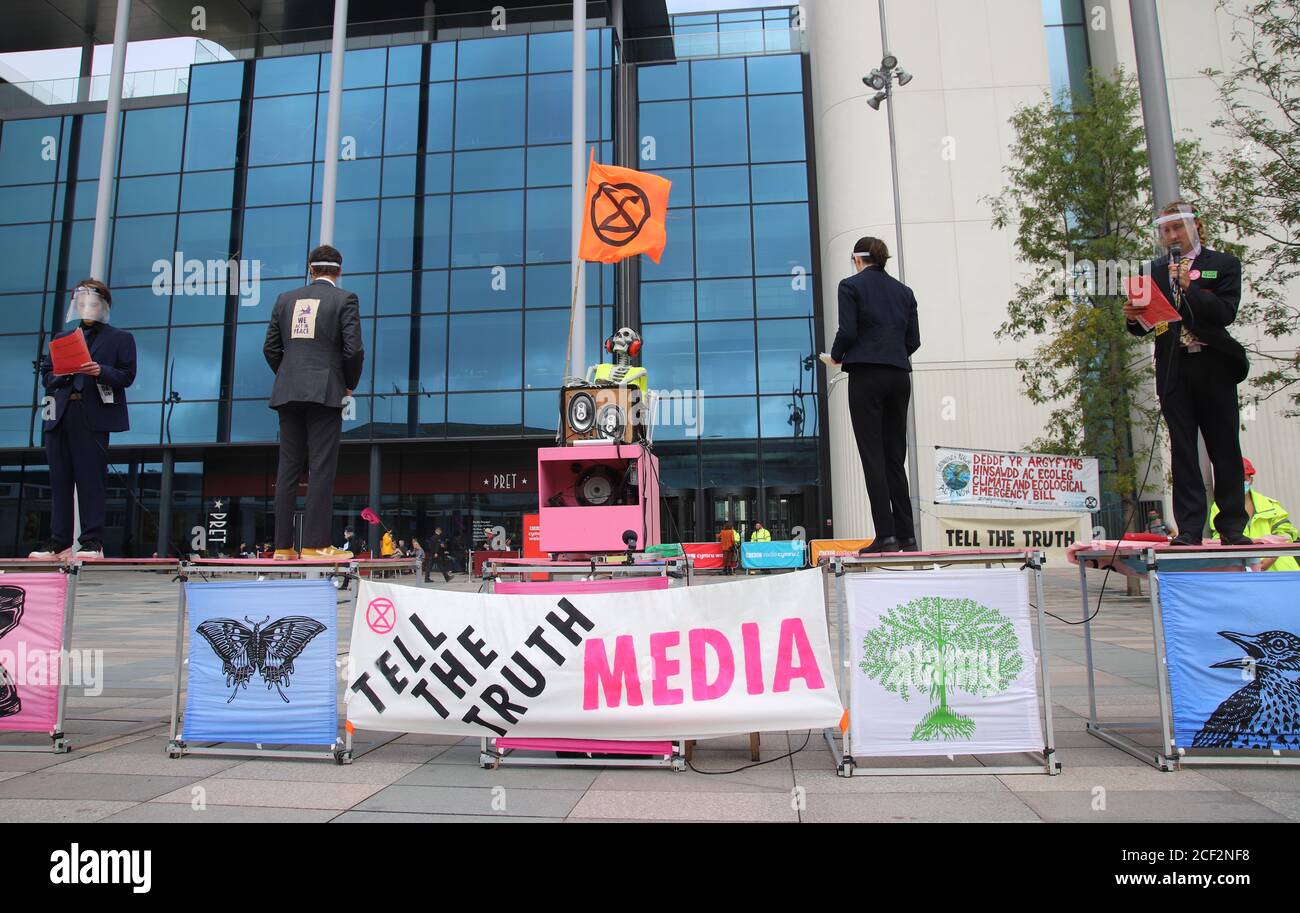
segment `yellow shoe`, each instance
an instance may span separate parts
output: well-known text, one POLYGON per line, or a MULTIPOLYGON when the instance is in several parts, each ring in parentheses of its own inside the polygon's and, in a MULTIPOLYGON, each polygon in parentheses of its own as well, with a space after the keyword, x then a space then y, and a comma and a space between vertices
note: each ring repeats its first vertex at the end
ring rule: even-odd
POLYGON ((300 559, 298 553, 295 549, 290 548, 288 549, 275 549, 273 556, 273 560, 282 561, 292 561, 300 559))
POLYGON ((319 548, 304 548, 301 553, 301 559, 306 560, 326 560, 343 561, 350 560, 353 556, 351 551, 340 549, 330 546, 319 548))

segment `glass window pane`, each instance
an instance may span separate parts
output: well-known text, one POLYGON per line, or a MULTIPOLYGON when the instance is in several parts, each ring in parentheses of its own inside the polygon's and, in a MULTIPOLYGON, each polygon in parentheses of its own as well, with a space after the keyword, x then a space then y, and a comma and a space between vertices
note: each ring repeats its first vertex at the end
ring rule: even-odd
POLYGON ((245 65, 243 61, 225 61, 223 62, 191 65, 189 73, 189 101, 191 105, 201 102, 239 99, 242 93, 243 77, 245 65))
POLYGON ((812 317, 812 276, 761 278, 756 280, 757 313, 759 317, 804 316, 812 317))
MULTIPOLYGON (((241 288, 241 293, 237 318, 239 322, 255 322, 265 325, 269 321, 273 306, 278 296, 284 292, 301 287, 304 283, 306 267, 304 262, 303 273, 296 277, 285 279, 263 279, 249 287, 241 288)), ((363 301, 360 306, 363 315, 367 313, 367 303, 363 301)), ((247 237, 244 238, 247 250, 247 237)), ((265 273, 264 264, 261 272, 265 273)))
POLYGON ((738 58, 697 61, 691 62, 692 74, 692 92, 694 97, 699 98, 703 97, 745 94, 745 60, 738 58))
MULTIPOLYGON (((117 215, 135 215, 175 210, 179 186, 179 174, 121 179, 118 183, 118 191, 117 215)), ((0 212, 4 206, 0 203, 0 212)))
POLYGON ((644 342, 642 364, 647 370, 649 380, 654 389, 691 391, 698 388, 696 368, 695 328, 693 324, 668 324, 643 326, 642 333, 644 342))
POLYGON ((266 407, 265 399, 269 398, 275 376, 266 362, 263 352, 266 334, 266 326, 263 322, 238 325, 236 336, 233 394, 235 398, 257 398, 263 400, 261 406, 266 407))
POLYGON ((32 405, 36 381, 33 375, 32 363, 45 353, 39 335, 23 335, 21 336, 0 336, 0 362, 13 368, 26 367, 7 383, 0 385, 0 406, 32 405))
POLYGON ((698 319, 702 320, 747 317, 752 317, 754 312, 752 278, 700 281, 697 286, 698 306, 698 319))
POLYGON ((254 96, 285 95, 293 93, 315 92, 318 84, 319 55, 298 55, 280 58, 263 58, 255 62, 254 96))
POLYGON ((216 432, 218 404, 214 402, 201 403, 183 402, 173 406, 168 406, 164 418, 164 434, 163 439, 165 443, 207 443, 216 441, 216 432))
POLYGON ((640 285, 640 309, 642 322, 689 320, 695 319, 694 294, 694 282, 645 282, 640 285))
POLYGON ((532 308, 570 307, 572 297, 573 277, 568 264, 561 265, 535 265, 526 267, 525 307, 532 308))
POLYGON ((702 406, 702 416, 700 437, 708 439, 752 439, 757 437, 758 431, 756 400, 750 397, 706 397, 702 406))
POLYGON ((382 206, 382 216, 379 235, 379 270, 411 269, 412 263, 415 231, 414 220, 415 198, 401 198, 399 199, 384 199, 382 206))
POLYGON ((427 196, 424 201, 423 254, 423 266, 427 268, 446 268, 449 264, 450 226, 450 218, 451 196, 427 196))
POLYGON ((693 165, 691 153, 691 129, 689 103, 682 101, 643 103, 639 107, 640 160, 643 168, 661 168, 693 165))
POLYGON ((450 390, 519 390, 521 383, 522 343, 521 338, 521 313, 491 313, 487 314, 454 314, 450 317, 449 362, 448 386, 450 390), (490 354, 484 351, 490 345, 490 354))
MULTIPOLYGON (((810 391, 797 395, 789 393, 783 396, 764 396, 759 399, 760 427, 762 438, 815 437, 818 433, 818 410, 815 392, 810 391)), ((770 485, 774 474, 785 468, 784 462, 774 459, 771 454, 765 454, 765 467, 770 485)), ((815 478, 815 471, 810 475, 795 478, 794 484, 804 484, 815 478)))
POLYGON ((429 152, 450 150, 452 146, 454 115, 455 87, 454 82, 429 85, 429 103, 426 148, 429 152))
POLYGON ((569 187, 528 190, 527 221, 527 263, 568 260, 571 255, 571 220, 570 211, 571 193, 569 187))
POLYGON ((750 220, 749 207, 719 207, 695 210, 696 222, 696 274, 701 277, 743 276, 752 275, 753 261, 751 251, 750 220))
MULTIPOLYGON (((97 179, 103 139, 104 114, 82 115, 82 132, 76 172, 77 180, 97 179)), ((4 132, 7 133, 11 129, 7 124, 4 132)))
MULTIPOLYGON (((745 162, 747 158, 745 100, 741 98, 699 100, 692 103, 694 134, 694 164, 699 165, 745 162)), ((771 132, 772 121, 767 121, 767 132, 771 132)))
POLYGON ((377 277, 376 312, 380 315, 410 314, 412 309, 413 284, 411 272, 381 274, 377 277))
POLYGON ((759 203, 771 202, 802 201, 808 199, 806 165, 802 163, 792 164, 756 165, 751 168, 754 202, 759 203))
POLYGON ((1042 10, 1045 25, 1080 24, 1084 23, 1084 16, 1082 0, 1042 0, 1042 10))
POLYGON ((417 44, 389 48, 388 54, 387 81, 389 85, 418 82, 420 77, 422 46, 417 44))
POLYGON ((154 278, 153 264, 158 260, 171 261, 175 250, 176 215, 116 218, 113 233, 113 245, 110 274, 111 280, 110 287, 150 284, 154 278))
POLYGON ((523 193, 517 191, 457 195, 453 200, 452 266, 466 266, 514 264, 522 262, 523 232, 523 193))
MULTIPOLYGON (((126 124, 122 141, 120 174, 126 176, 180 171, 181 141, 185 131, 185 107, 163 108, 132 110, 125 112, 126 124)), ((213 168, 229 164, 223 162, 213 168)))
POLYGON ((811 319, 795 320, 765 320, 758 323, 759 376, 761 393, 783 393, 800 387, 810 390, 816 390, 816 381, 810 369, 803 368, 803 358, 816 355, 817 350, 811 319))
POLYGON ((455 62, 457 46, 457 42, 452 41, 435 42, 428 45, 431 54, 430 73, 430 82, 451 80, 455 79, 455 62))
POLYGON ((447 414, 448 436, 489 435, 518 435, 520 430, 520 413, 521 399, 518 393, 504 394, 462 394, 447 396, 447 414))
MULTIPOLYGON (((377 158, 343 160, 338 163, 338 185, 337 200, 367 199, 379 196, 382 160, 377 158)), ((313 201, 318 202, 322 199, 323 191, 324 165, 319 162, 315 165, 313 181, 313 201)))
POLYGON ((753 322, 747 320, 699 324, 699 346, 700 386, 707 396, 719 394, 751 394, 755 392, 755 346, 753 322))
POLYGON ((446 271, 423 271, 420 292, 419 310, 423 313, 440 313, 448 311, 448 275, 446 271))
MULTIPOLYGON (((353 274, 375 272, 376 266, 379 204, 377 200, 339 202, 336 208, 333 245, 344 255, 344 269, 353 274)), ((320 237, 320 205, 312 206, 312 219, 309 240, 320 237)), ((308 250, 303 250, 304 259, 308 250)))
POLYGON ((188 173, 183 175, 181 194, 181 211, 227 208, 230 206, 233 196, 234 172, 230 170, 210 172, 188 173))
POLYGON ((454 311, 473 311, 515 309, 522 307, 522 270, 518 267, 494 267, 487 269, 465 269, 452 271, 450 282, 450 308, 454 311))
MULTIPOLYGON (((531 35, 529 41, 529 71, 535 73, 567 70, 571 72, 573 51, 572 44, 572 35, 570 31, 559 31, 531 35)), ((593 62, 589 60, 588 67, 593 66, 593 62)))
MULTIPOLYGON (((344 51, 343 90, 384 85, 385 79, 387 48, 370 48, 344 51)), ((327 52, 320 55, 320 68, 318 91, 322 93, 328 93, 330 87, 332 60, 332 54, 327 52)))
POLYGON ((525 331, 526 345, 525 349, 524 380, 525 389, 547 389, 560 387, 563 379, 570 315, 567 309, 530 311, 526 314, 525 331))
POLYGON ((804 139, 803 97, 799 95, 775 95, 749 98, 751 161, 758 162, 803 160, 806 156, 804 139), (775 125, 782 125, 782 129, 775 129, 775 125))
POLYGON ((790 275, 798 267, 809 273, 812 267, 809 234, 808 204, 796 203, 753 206, 755 271, 756 275, 790 275))
MULTIPOLYGON (((0 189, 0 224, 9 224, 33 222, 49 222, 54 216, 53 209, 55 184, 29 184, 0 189)), ((146 181, 168 180, 164 177, 160 179, 154 178, 134 179, 146 181)))
POLYGON ((447 349, 447 318, 443 315, 423 317, 419 318, 419 352, 418 375, 421 392, 442 392, 446 385, 447 349))
MULTIPOLYGON (((384 104, 385 91, 381 89, 362 89, 342 92, 340 121, 340 145, 339 154, 341 158, 367 158, 382 155, 383 145, 384 104)), ((318 100, 318 111, 316 117, 315 159, 323 162, 327 127, 327 95, 319 95, 318 100)))
MULTIPOLYGON (((133 329, 132 333, 136 342, 137 364, 136 380, 128 391, 128 400, 132 405, 132 411, 136 402, 156 402, 164 400, 167 329, 133 329)), ((134 425, 134 410, 131 417, 134 425)), ((115 294, 115 309, 117 299, 115 294)))
POLYGON ((648 280, 690 278, 694 273, 694 227, 692 210, 670 209, 666 219, 668 241, 659 264, 655 264, 647 258, 642 258, 641 270, 643 279, 648 280))
POLYGON ((425 157, 425 193, 451 193, 451 170, 452 154, 434 154, 425 157))
POLYGON ((9 408, 0 410, 0 446, 11 447, 27 447, 31 441, 33 420, 33 409, 28 408, 9 408))
POLYGON ((403 86, 387 90, 385 121, 384 154, 388 155, 417 152, 418 142, 419 86, 403 86))
POLYGON ((179 226, 176 249, 186 260, 195 259, 203 261, 216 260, 226 261, 230 254, 230 211, 214 211, 209 212, 186 214, 179 217, 179 226))
POLYGON ((316 127, 316 95, 278 98, 259 99, 253 102, 249 157, 250 165, 311 161, 316 127))
POLYGON ((524 182, 524 149, 509 149, 456 153, 454 164, 455 188, 456 192, 465 191, 504 189, 522 187, 524 182))
POLYGON ((750 194, 749 170, 745 165, 696 169, 694 175, 695 191, 694 198, 697 205, 708 205, 748 203, 750 194))
POLYGON ((292 165, 252 168, 248 169, 246 189, 246 205, 253 206, 307 202, 311 189, 312 167, 309 163, 292 165))
POLYGON ((534 434, 553 433, 558 429, 559 403, 559 390, 549 390, 547 391, 529 391, 524 394, 524 434, 534 434))
POLYGON ((238 102, 224 102, 190 106, 186 129, 185 166, 186 170, 199 170, 232 167, 235 163, 238 140, 238 102))
POLYGON ((375 330, 373 356, 373 390, 376 395, 405 394, 410 392, 409 371, 411 332, 411 318, 407 316, 379 318, 375 322, 375 330))
POLYGON ((126 432, 113 433, 112 439, 114 444, 158 444, 160 440, 160 425, 162 417, 162 406, 158 404, 142 404, 132 400, 128 405, 130 429, 126 432))
POLYGON ((247 209, 244 218, 244 258, 261 260, 263 277, 304 277, 306 272, 307 234, 309 220, 308 207, 304 206, 247 209))
POLYGON ((250 401, 234 402, 231 411, 231 442, 277 441, 279 431, 278 416, 276 411, 267 407, 265 400, 260 399, 250 401))
POLYGON ((0 299, 0 332, 6 333, 21 332, 37 332, 43 327, 43 296, 39 294, 8 296, 0 299))
POLYGON ((457 75, 459 79, 523 73, 527 54, 527 36, 522 35, 459 41, 457 75))
POLYGON ((412 156, 384 157, 382 166, 383 192, 384 197, 408 196, 415 193, 417 156, 412 156))
MULTIPOLYGON (((60 128, 61 118, 40 118, 29 120, 9 120, 4 122, 0 137, 0 183, 9 184, 51 182, 58 177, 58 162, 62 155, 60 128)), ((99 119, 101 135, 103 115, 99 119)))
POLYGON ((567 145, 552 145, 550 146, 530 146, 527 150, 527 186, 568 185, 571 179, 571 147, 567 145))
POLYGON ((774 55, 748 58, 747 62, 748 70, 748 92, 753 95, 783 92, 802 92, 802 82, 801 59, 799 55, 774 55))
MULTIPOLYGON (((171 301, 171 294, 156 294, 152 286, 134 288, 113 287, 113 304, 112 321, 114 325, 123 328, 162 326, 168 324, 171 301)), ((140 379, 137 374, 137 380, 134 388, 140 386, 140 379)), ((59 319, 63 317, 63 310, 59 311, 59 319)), ((159 359, 163 358, 160 350, 159 359)), ((153 398, 159 398, 156 394, 153 398)))
POLYGON ((458 83, 455 130, 456 149, 516 146, 524 144, 525 82, 523 77, 476 80, 458 83))
POLYGON ((184 401, 217 399, 220 387, 224 327, 174 327, 170 334, 167 371, 171 391, 179 393, 184 401))
POLYGON ((636 68, 638 96, 641 102, 685 98, 690 96, 689 79, 689 63, 682 61, 671 64, 645 65, 636 68))

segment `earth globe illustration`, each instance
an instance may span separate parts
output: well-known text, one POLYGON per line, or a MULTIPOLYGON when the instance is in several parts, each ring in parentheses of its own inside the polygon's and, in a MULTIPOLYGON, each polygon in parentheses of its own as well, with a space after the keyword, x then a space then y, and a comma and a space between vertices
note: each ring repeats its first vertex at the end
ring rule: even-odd
POLYGON ((944 485, 953 492, 959 492, 967 488, 971 479, 971 471, 969 465, 962 461, 953 461, 943 466, 942 475, 944 485))

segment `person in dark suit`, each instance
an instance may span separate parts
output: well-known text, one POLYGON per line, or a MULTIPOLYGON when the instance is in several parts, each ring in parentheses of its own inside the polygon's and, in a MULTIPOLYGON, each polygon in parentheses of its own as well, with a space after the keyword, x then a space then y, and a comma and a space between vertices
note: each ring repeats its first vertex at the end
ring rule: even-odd
POLYGON ((321 245, 310 252, 309 267, 312 280, 308 286, 281 294, 276 301, 266 335, 263 354, 276 376, 269 405, 279 414, 280 445, 275 508, 275 560, 291 560, 300 556, 293 546, 293 516, 299 477, 305 468, 309 473, 302 537, 302 558, 350 558, 351 554, 330 544, 333 497, 345 397, 350 395, 361 379, 364 355, 357 295, 338 287, 343 257, 333 246, 321 245))
POLYGON ((41 360, 41 374, 48 398, 43 425, 50 472, 52 511, 51 539, 29 555, 33 558, 67 560, 72 554, 74 516, 72 495, 75 487, 81 525, 78 554, 86 558, 102 557, 110 432, 130 430, 125 390, 133 384, 136 373, 136 345, 131 333, 110 326, 111 292, 99 280, 84 279, 73 292, 67 318, 79 320, 78 325, 55 336, 62 338, 81 328, 91 359, 73 374, 55 375, 48 353, 41 360))
MULTIPOLYGON (((1204 439, 1213 468, 1215 501, 1221 510, 1217 522, 1223 544, 1252 544, 1243 533, 1247 522, 1240 441, 1237 387, 1249 374, 1249 361, 1244 348, 1225 329, 1235 320, 1241 297, 1241 264, 1237 257, 1202 246, 1202 223, 1191 205, 1179 199, 1164 208, 1158 221, 1160 241, 1168 252, 1177 244, 1182 258, 1172 263, 1170 253, 1148 264, 1154 284, 1184 317, 1181 321, 1155 327, 1156 389, 1170 436, 1174 519, 1178 534, 1173 545, 1201 545, 1208 507, 1198 456, 1198 432, 1204 439)), ((1138 337, 1152 332, 1137 322, 1142 309, 1126 302, 1127 331, 1138 337)))
POLYGON ((444 539, 441 527, 436 527, 432 536, 426 537, 422 570, 424 582, 431 582, 431 571, 435 566, 444 575, 444 581, 449 581, 452 575, 448 570, 448 564, 450 560, 447 543, 444 539))
POLYGON ((864 236, 855 245, 852 257, 855 274, 841 281, 838 288, 839 324, 830 355, 833 362, 849 373, 849 411, 863 468, 876 537, 860 554, 915 550, 916 542, 905 463, 907 446, 907 413, 911 392, 911 356, 920 346, 917 304, 912 290, 883 271, 890 254, 883 240, 864 236))

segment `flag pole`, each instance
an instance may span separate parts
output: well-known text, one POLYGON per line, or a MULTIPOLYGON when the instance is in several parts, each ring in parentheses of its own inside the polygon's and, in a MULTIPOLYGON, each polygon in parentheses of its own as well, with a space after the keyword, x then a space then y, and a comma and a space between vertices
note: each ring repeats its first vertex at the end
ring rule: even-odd
POLYGON ((572 348, 576 306, 579 284, 584 261, 578 260, 575 272, 573 292, 571 300, 568 340, 566 344, 566 357, 564 374, 562 378, 562 385, 566 384, 570 377, 570 371, 572 356, 572 348))

